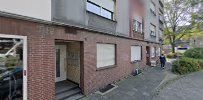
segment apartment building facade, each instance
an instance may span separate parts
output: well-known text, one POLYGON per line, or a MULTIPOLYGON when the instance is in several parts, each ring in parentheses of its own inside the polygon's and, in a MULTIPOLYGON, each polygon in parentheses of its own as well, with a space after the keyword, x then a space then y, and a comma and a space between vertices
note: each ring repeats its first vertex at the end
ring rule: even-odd
POLYGON ((153 0, 148 5, 148 1, 138 0, 42 0, 23 0, 19 1, 7 0, 2 0, 0 3, 0 38, 18 38, 23 40, 23 100, 52 100, 56 99, 57 92, 57 83, 63 82, 67 80, 77 85, 81 89, 82 93, 87 94, 95 91, 127 75, 131 74, 135 67, 135 62, 139 62, 141 68, 156 61, 161 51, 160 37, 162 33, 158 31, 163 30, 158 11, 162 11, 163 7, 159 4, 163 1, 153 0), (150 7, 152 2, 153 4, 152 8, 147 8, 150 7))

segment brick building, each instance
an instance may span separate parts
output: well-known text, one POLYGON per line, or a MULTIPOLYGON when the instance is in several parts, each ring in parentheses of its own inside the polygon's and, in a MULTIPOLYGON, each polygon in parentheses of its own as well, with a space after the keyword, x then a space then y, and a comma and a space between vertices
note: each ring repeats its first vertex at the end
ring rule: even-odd
MULTIPOLYGON (((83 94, 87 94, 97 90, 102 87, 115 81, 131 73, 134 67, 134 61, 139 61, 141 68, 156 61, 161 49, 160 50, 161 45, 159 40, 160 36, 160 33, 158 29, 159 25, 159 19, 156 15, 154 27, 157 25, 157 29, 149 29, 148 25, 149 19, 148 14, 150 10, 145 6, 149 3, 141 0, 100 0, 46 0, 42 1, 36 0, 30 0, 14 1, 9 0, 5 1, 0 1, 0 37, 3 38, 22 38, 24 41, 24 62, 23 69, 24 67, 23 88, 23 99, 28 100, 55 100, 58 94, 60 99, 61 93, 67 93, 58 88, 62 85, 76 84, 83 94), (150 34, 158 34, 150 38, 150 34), (69 81, 67 84, 63 81, 69 81)), ((152 0, 152 2, 156 2, 158 4, 163 2, 159 0, 152 0)), ((152 13, 158 14, 158 10, 152 13)), ((155 5, 155 9, 160 7, 155 5)), ((77 95, 79 92, 71 95, 77 95)))

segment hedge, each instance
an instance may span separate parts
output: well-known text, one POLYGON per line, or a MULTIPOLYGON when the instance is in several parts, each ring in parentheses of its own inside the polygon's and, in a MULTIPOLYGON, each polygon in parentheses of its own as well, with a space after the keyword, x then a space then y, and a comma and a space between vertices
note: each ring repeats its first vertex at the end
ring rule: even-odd
POLYGON ((177 73, 175 74, 180 74, 181 75, 186 74, 197 71, 200 69, 200 64, 199 66, 198 60, 197 60, 190 58, 189 58, 184 57, 180 59, 173 62, 172 67, 172 72, 177 73))
POLYGON ((188 50, 184 53, 184 55, 185 57, 197 59, 203 59, 203 48, 193 48, 188 50))

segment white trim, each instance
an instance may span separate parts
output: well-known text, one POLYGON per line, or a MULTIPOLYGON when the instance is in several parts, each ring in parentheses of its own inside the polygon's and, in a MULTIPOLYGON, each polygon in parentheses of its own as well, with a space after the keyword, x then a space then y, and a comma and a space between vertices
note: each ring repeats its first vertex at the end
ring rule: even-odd
POLYGON ((27 36, 14 35, 10 35, 0 34, 0 37, 5 38, 10 38, 23 39, 23 94, 23 100, 27 100, 27 43, 27 36), (26 76, 24 75, 24 74, 26 74, 26 76), (26 73, 24 73, 25 72, 26 72, 26 73))

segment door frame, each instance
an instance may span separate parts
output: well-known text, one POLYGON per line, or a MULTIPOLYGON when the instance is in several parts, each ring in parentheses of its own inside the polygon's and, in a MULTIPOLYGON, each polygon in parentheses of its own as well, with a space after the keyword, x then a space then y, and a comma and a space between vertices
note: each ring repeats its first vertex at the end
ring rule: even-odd
POLYGON ((0 37, 3 38, 11 38, 22 39, 23 41, 23 100, 27 100, 27 73, 28 75, 27 66, 27 36, 16 35, 12 35, 2 34, 0 32, 0 37))
MULTIPOLYGON (((62 73, 63 73, 61 69, 62 64, 64 68, 64 72, 66 68, 67 69, 66 66, 67 68, 67 65, 65 61, 63 62, 65 63, 61 63, 61 60, 63 60, 67 59, 66 58, 66 53, 65 53, 65 58, 63 58, 61 59, 61 55, 63 55, 61 53, 64 53, 64 52, 61 52, 60 50, 60 53, 60 77, 62 73)), ((58 48, 60 48, 61 51, 61 48, 62 47, 62 49, 65 49, 65 52, 68 50, 67 49, 66 45, 59 45, 55 45, 55 50, 58 48), (65 47, 63 47, 61 46, 63 46, 65 47), (57 46, 59 47, 56 47, 57 46)), ((59 82, 64 80, 57 81, 56 73, 57 75, 56 70, 56 66, 55 69, 55 82, 59 82)), ((67 78, 67 74, 66 76, 67 72, 67 71, 66 69, 65 77, 66 80, 67 78)), ((56 58, 55 60, 55 67, 56 65, 56 58)), ((56 57, 56 52, 55 54, 55 59, 56 57)), ((63 77, 61 77, 58 79, 62 78, 63 80, 63 77)))

